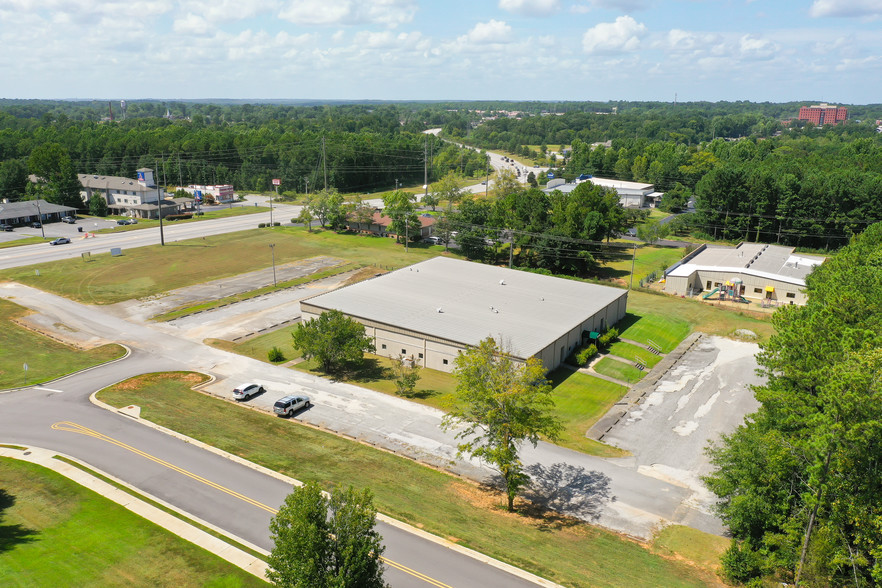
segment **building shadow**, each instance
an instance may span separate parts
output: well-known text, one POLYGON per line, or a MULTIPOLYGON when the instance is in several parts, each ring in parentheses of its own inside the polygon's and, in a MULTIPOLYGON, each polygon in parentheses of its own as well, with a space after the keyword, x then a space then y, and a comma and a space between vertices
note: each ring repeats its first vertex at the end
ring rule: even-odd
POLYGON ((533 481, 523 492, 523 497, 539 508, 572 516, 589 521, 597 521, 606 503, 614 501, 615 497, 611 495, 610 478, 605 474, 595 471, 586 471, 583 467, 562 463, 557 463, 550 466, 535 464, 527 467, 526 471, 533 481))
POLYGON ((17 545, 30 543, 36 540, 37 531, 27 528, 20 524, 2 524, 5 517, 5 512, 15 504, 15 497, 4 489, 0 488, 0 554, 14 549, 17 545))

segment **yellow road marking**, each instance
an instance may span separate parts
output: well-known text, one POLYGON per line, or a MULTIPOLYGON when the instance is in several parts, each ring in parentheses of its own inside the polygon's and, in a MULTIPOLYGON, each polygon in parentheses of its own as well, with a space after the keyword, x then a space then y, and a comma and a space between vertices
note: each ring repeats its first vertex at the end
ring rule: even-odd
MULTIPOLYGON (((50 427, 54 430, 70 432, 92 437, 119 447, 172 470, 266 511, 274 515, 279 511, 251 498, 177 466, 106 435, 73 422, 64 421, 55 423, 50 427)), ((382 561, 391 567, 397 569, 438 588, 453 588, 448 585, 410 568, 381 556, 382 561)))

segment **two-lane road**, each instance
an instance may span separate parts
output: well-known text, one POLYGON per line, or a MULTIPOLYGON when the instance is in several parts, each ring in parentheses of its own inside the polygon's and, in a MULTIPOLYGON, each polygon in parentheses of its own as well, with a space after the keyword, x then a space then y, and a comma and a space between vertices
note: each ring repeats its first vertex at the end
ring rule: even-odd
MULTIPOLYGON (((267 550, 272 548, 268 527, 270 519, 291 489, 290 484, 151 428, 134 423, 130 418, 94 406, 87 400, 91 392, 119 380, 123 372, 127 376, 151 371, 185 369, 182 364, 136 351, 131 357, 101 369, 88 371, 46 385, 0 394, 0 441, 41 447, 71 455, 183 510, 267 550)), ((529 581, 389 524, 378 522, 378 530, 383 537, 387 560, 386 579, 397 588, 494 586, 517 587, 536 586, 529 581)))

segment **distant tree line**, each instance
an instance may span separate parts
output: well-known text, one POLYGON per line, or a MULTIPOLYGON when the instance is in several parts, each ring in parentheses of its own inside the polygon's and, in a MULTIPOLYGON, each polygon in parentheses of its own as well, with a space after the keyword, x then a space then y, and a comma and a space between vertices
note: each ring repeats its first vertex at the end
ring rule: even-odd
MULTIPOLYGON (((426 173, 430 182, 454 169, 467 176, 486 172, 487 158, 482 152, 439 141, 435 136, 420 133, 432 119, 395 106, 291 107, 268 105, 189 105, 186 119, 133 116, 149 103, 128 105, 126 120, 100 122, 76 117, 79 112, 63 103, 52 108, 40 103, 31 105, 14 104, 0 109, 0 197, 12 200, 27 198, 27 175, 46 171, 34 165, 33 152, 44 147, 57 151, 60 158, 68 158, 75 172, 135 177, 135 170, 146 167, 156 170, 156 178, 165 185, 188 184, 233 184, 237 189, 261 191, 272 189, 271 179, 282 179, 282 190, 313 191, 327 187, 346 192, 369 192, 400 184, 423 183, 426 173)), ((83 107, 90 113, 95 107, 83 107)))

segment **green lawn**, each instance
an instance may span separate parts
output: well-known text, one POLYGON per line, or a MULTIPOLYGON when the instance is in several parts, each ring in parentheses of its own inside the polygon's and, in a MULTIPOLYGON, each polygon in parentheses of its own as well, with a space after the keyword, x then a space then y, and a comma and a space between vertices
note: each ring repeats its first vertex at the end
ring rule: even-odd
POLYGON ((637 244, 636 258, 634 255, 633 242, 622 241, 620 244, 629 246, 627 248, 623 248, 604 253, 600 258, 605 262, 598 272, 598 278, 615 280, 626 286, 630 283, 632 260, 634 265, 634 273, 633 286, 637 287, 642 278, 654 272, 659 272, 680 260, 684 254, 682 248, 678 248, 651 246, 641 243, 637 244))
POLYGON ((564 430, 557 444, 575 450, 604 457, 618 457, 626 454, 626 452, 585 437, 585 433, 600 418, 627 392, 627 388, 608 381, 562 367, 548 375, 554 387, 553 397, 555 404, 555 413, 562 419, 564 430))
POLYGON ((327 489, 337 482, 371 489, 380 511, 428 531, 569 586, 705 586, 710 577, 685 563, 656 556, 640 545, 609 532, 576 521, 538 512, 510 514, 501 509, 503 496, 401 457, 289 421, 212 398, 187 389, 202 378, 180 374, 162 374, 140 377, 100 392, 98 398, 117 407, 135 403, 142 408, 142 417, 303 481, 316 480, 327 489))
POLYGON ((594 365, 594 369, 600 374, 630 383, 635 383, 642 379, 646 372, 640 370, 635 367, 620 361, 607 357, 603 357, 598 363, 594 365))
POLYGON ((122 256, 113 257, 108 253, 93 255, 88 263, 76 258, 1 271, 0 277, 30 285, 79 301, 94 304, 107 304, 156 294, 225 277, 229 277, 272 266, 269 244, 275 244, 275 261, 279 264, 320 255, 336 257, 360 265, 376 265, 386 269, 403 267, 444 253, 443 248, 417 244, 410 246, 408 252, 393 239, 316 230, 309 232, 304 228, 277 227, 272 230, 250 230, 190 240, 124 250, 122 256), (40 269, 40 275, 36 277, 34 269, 40 269))
POLYGON ((28 311, 20 306, 0 298, 0 323, 3 327, 0 331, 0 389, 22 386, 27 375, 27 385, 43 382, 77 371, 115 359, 124 355, 125 351, 120 345, 111 344, 88 350, 74 348, 19 326, 12 322, 13 318, 26 315, 28 311), (28 372, 22 370, 25 362, 28 366, 28 372))
POLYGON ((0 586, 176 586, 211 586, 218 587, 263 586, 267 585, 247 572, 143 519, 119 505, 41 466, 0 457, 0 586))
MULTIPOLYGON (((623 320, 619 324, 620 337, 648 345, 655 343, 664 354, 673 350, 691 331, 689 323, 680 317, 655 313, 639 314, 633 313, 630 308, 623 320)), ((620 357, 631 358, 628 354, 620 357)))
POLYGON ((40 236, 33 236, 18 239, 11 241, 0 243, 0 249, 15 247, 25 245, 35 244, 44 242, 48 242, 50 240, 48 237, 45 239, 40 236))
POLYGON ((634 361, 642 361, 647 368, 652 368, 660 361, 662 357, 654 354, 642 347, 621 341, 616 341, 610 347, 609 354, 634 361))

